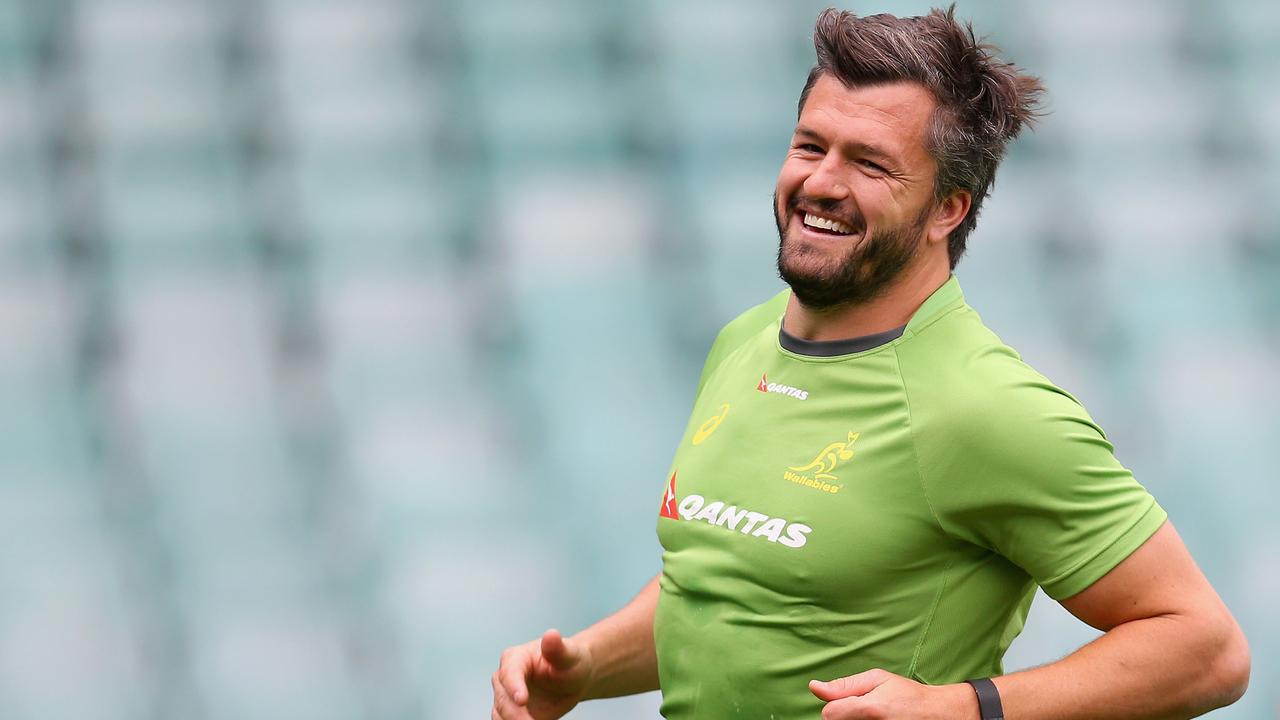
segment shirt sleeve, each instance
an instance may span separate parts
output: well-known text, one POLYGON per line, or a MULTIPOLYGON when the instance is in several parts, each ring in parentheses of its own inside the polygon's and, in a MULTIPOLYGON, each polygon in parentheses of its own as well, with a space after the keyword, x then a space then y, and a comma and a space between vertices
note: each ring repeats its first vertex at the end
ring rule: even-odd
POLYGON ((1014 355, 1003 362, 1005 368, 994 381, 982 382, 979 372, 975 386, 943 403, 930 403, 936 409, 914 429, 922 483, 937 521, 948 534, 995 551, 1026 571, 1051 597, 1062 600, 1087 588, 1139 548, 1168 519, 1164 509, 1116 458, 1112 444, 1075 399, 1021 363, 1014 355))

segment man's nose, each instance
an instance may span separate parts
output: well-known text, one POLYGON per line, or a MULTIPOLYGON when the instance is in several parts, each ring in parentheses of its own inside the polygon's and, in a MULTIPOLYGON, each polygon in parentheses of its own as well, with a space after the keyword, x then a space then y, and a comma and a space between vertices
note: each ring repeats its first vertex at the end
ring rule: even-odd
POLYGON ((804 194, 815 199, 845 200, 850 194, 843 161, 834 154, 828 154, 803 183, 804 194))

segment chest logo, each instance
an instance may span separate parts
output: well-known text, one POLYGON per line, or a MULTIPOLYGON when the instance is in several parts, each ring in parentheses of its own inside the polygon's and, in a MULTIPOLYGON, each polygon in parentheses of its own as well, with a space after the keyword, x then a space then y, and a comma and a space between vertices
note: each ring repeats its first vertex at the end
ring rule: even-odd
POLYGON ((782 384, 768 381, 767 377, 767 373, 762 373, 762 377, 758 384, 756 389, 760 392, 765 393, 773 393, 785 395, 800 400, 806 400, 809 395, 808 391, 782 384))
POLYGON ((838 492, 843 486, 839 484, 839 477, 834 473, 842 464, 854 456, 853 447, 860 434, 848 431, 847 440, 830 443, 825 447, 806 465, 789 467, 783 474, 783 479, 801 485, 833 494, 838 492))
POLYGON ((713 416, 704 422, 695 433, 692 439, 692 445, 699 445, 709 437, 720 425, 726 417, 730 409, 730 404, 723 404, 718 415, 713 416))
MULTIPOLYGON (((708 502, 703 495, 691 494, 683 498, 675 508, 676 516, 666 515, 666 504, 660 516, 691 521, 702 521, 714 527, 737 532, 745 536, 758 538, 790 548, 799 548, 805 545, 812 530, 811 526, 732 505, 717 500, 708 502)), ((668 490, 669 502, 674 506, 674 475, 668 490)))

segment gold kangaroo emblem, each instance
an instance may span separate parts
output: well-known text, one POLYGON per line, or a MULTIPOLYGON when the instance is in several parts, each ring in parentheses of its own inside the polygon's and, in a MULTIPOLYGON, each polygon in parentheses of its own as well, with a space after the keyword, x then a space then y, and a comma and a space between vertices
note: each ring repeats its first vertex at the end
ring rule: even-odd
POLYGON ((810 463, 801 467, 789 467, 791 471, 800 472, 815 471, 814 478, 822 480, 838 480, 832 473, 840 462, 853 458, 852 447, 860 435, 859 433, 849 432, 847 442, 834 442, 822 449, 810 463))

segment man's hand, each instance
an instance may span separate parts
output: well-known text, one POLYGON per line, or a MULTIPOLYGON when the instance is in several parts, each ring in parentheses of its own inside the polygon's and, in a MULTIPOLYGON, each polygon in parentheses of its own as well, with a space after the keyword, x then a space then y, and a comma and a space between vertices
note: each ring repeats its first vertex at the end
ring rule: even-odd
POLYGON ((563 716, 584 699, 593 671, 590 654, 582 644, 564 639, 557 630, 548 630, 540 639, 507 649, 502 655, 499 668, 492 677, 494 700, 490 720, 553 720, 563 716))
POLYGON ((822 720, 846 720, 863 719, 886 720, 962 720, 977 719, 979 715, 976 693, 966 684, 928 686, 880 669, 875 669, 827 682, 810 680, 809 688, 813 694, 827 703, 822 712, 822 720))

